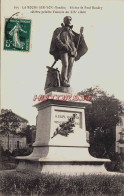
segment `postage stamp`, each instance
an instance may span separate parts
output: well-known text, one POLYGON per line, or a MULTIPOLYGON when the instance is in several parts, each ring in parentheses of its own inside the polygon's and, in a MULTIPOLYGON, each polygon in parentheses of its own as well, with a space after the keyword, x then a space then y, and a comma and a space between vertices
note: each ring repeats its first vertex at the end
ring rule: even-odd
POLYGON ((31 20, 24 19, 6 18, 5 21, 5 26, 4 43, 4 49, 7 50, 12 50, 19 51, 17 50, 23 51, 27 51, 27 53, 30 49, 30 42, 31 26, 31 20))

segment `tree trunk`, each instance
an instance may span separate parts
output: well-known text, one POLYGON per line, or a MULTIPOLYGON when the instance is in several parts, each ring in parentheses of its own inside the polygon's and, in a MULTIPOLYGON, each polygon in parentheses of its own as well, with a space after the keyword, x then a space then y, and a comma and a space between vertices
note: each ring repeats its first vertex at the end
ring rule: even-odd
POLYGON ((9 156, 9 132, 8 134, 8 158, 9 156))

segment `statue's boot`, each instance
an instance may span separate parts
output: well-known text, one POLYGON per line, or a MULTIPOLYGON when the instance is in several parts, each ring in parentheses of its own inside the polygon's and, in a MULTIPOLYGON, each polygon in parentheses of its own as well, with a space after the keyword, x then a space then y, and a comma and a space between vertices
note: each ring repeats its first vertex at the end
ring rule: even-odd
POLYGON ((62 81, 61 84, 63 87, 70 87, 70 84, 66 81, 62 81))

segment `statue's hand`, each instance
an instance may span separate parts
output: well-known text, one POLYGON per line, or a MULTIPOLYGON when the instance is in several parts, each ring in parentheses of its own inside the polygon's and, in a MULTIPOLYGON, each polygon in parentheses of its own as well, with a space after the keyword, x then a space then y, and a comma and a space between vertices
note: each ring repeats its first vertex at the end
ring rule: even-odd
POLYGON ((63 44, 63 49, 67 52, 69 52, 70 49, 69 48, 66 44, 63 44))
POLYGON ((70 52, 70 54, 72 57, 76 57, 77 55, 77 50, 74 50, 70 52))

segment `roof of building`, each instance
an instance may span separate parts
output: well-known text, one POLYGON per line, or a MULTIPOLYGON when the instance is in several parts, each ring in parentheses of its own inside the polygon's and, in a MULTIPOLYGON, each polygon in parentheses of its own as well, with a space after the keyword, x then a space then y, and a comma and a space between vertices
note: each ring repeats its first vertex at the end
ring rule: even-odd
POLYGON ((1 109, 1 114, 3 114, 7 112, 11 112, 16 115, 16 116, 21 122, 25 122, 28 123, 28 120, 15 113, 11 110, 7 109, 1 109))

